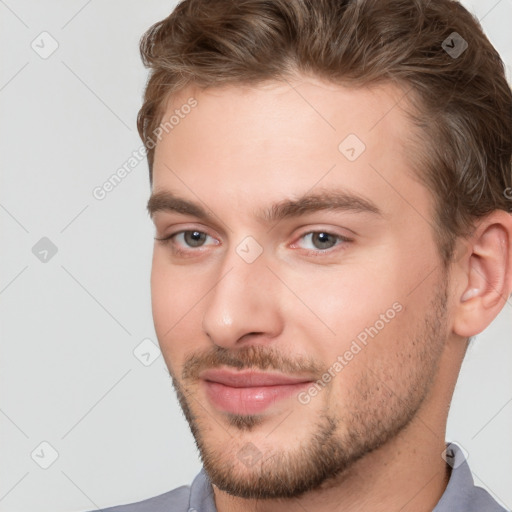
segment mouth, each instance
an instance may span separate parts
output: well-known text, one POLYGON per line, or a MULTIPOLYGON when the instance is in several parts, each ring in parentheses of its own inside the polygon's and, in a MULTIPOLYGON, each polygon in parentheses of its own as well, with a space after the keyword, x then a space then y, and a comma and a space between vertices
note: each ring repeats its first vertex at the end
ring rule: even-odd
POLYGON ((283 374, 266 372, 257 372, 253 370, 239 371, 232 371, 217 369, 211 369, 203 372, 199 375, 207 397, 211 404, 219 410, 235 414, 258 414, 277 402, 298 393, 313 382, 311 378, 287 376, 283 374))

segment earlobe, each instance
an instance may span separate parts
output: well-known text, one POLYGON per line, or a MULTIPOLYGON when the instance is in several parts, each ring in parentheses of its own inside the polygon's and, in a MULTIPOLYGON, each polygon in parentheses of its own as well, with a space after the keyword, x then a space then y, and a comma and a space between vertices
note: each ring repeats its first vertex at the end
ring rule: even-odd
POLYGON ((502 210, 497 210, 488 215, 480 224, 469 242, 469 254, 457 262, 460 279, 464 279, 465 286, 455 306, 453 331, 460 336, 467 337, 473 336, 483 331, 494 319, 500 312, 512 290, 512 217, 502 210))

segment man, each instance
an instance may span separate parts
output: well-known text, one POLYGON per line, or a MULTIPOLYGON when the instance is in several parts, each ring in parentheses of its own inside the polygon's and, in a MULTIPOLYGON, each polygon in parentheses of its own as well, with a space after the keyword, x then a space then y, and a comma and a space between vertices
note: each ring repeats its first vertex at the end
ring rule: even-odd
POLYGON ((155 328, 176 392, 197 444, 204 467, 192 484, 145 501, 109 511, 230 511, 504 511, 489 493, 475 486, 460 446, 445 443, 446 419, 457 378, 470 338, 484 330, 500 312, 512 293, 512 97, 500 59, 473 17, 457 3, 448 0, 356 1, 328 0, 186 0, 167 18, 153 26, 140 41, 144 63, 152 70, 137 124, 147 149, 152 191, 148 206, 156 231, 151 283, 155 328))

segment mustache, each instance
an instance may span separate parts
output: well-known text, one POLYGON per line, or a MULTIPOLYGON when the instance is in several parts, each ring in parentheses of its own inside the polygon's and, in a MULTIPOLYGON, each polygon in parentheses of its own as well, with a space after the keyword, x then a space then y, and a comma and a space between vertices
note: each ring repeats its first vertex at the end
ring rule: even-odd
POLYGON ((246 369, 273 370, 288 374, 303 374, 319 376, 323 373, 324 365, 303 356, 298 356, 292 360, 274 349, 266 346, 256 345, 246 346, 233 350, 216 345, 203 351, 193 354, 186 359, 182 369, 182 380, 197 380, 201 371, 221 367, 231 367, 240 370, 246 369))

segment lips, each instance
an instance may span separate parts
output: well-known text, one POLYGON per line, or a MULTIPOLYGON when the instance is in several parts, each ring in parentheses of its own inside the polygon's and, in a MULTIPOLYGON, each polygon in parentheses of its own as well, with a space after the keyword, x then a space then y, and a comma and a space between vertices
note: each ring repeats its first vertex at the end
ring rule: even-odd
POLYGON ((236 388, 247 387, 275 386, 284 385, 290 385, 299 383, 310 382, 311 379, 300 377, 290 377, 285 375, 265 372, 245 371, 232 372, 224 370, 213 369, 202 372, 199 376, 203 380, 215 382, 236 388))
POLYGON ((311 379, 303 377, 292 377, 277 373, 261 372, 250 370, 236 372, 218 369, 212 369, 202 372, 199 376, 205 389, 206 394, 210 402, 217 408, 225 412, 229 412, 233 414, 255 414, 261 412, 277 402, 299 392, 312 383, 311 379))

